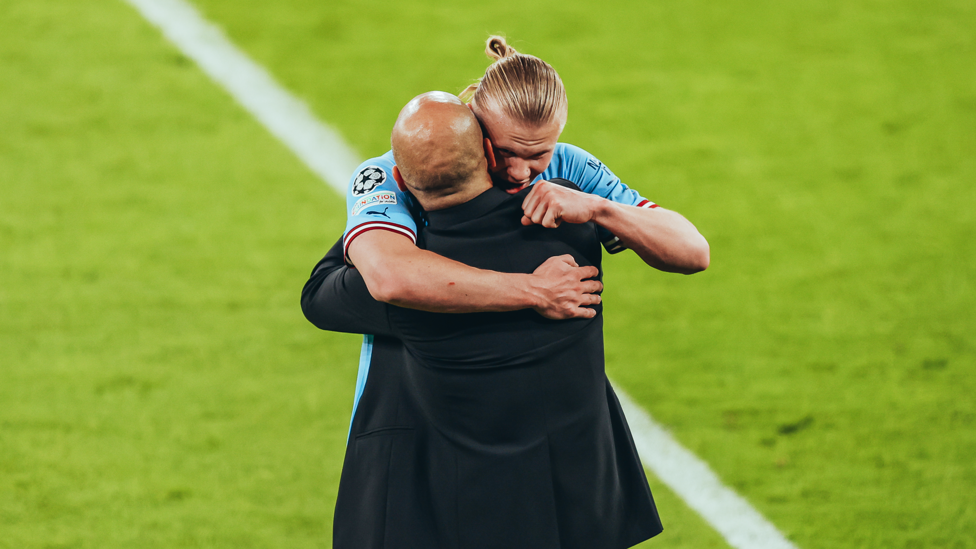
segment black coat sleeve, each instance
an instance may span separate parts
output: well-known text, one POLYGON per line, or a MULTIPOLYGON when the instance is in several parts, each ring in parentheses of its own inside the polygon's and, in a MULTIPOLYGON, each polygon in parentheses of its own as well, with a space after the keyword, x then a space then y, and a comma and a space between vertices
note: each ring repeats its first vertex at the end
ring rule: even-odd
POLYGON ((361 275, 357 270, 346 265, 343 256, 342 240, 340 239, 315 267, 302 292, 301 301, 302 310, 308 320, 320 329, 339 332, 356 333, 379 335, 393 335, 389 319, 387 305, 372 298, 361 275))

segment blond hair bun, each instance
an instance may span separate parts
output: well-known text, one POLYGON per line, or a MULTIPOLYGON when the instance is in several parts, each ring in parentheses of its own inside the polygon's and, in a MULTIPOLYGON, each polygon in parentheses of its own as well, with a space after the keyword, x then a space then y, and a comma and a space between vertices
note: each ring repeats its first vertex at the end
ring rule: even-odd
POLYGON ((485 53, 493 60, 482 77, 459 94, 462 100, 476 105, 479 109, 475 113, 491 111, 500 113, 518 122, 534 125, 545 125, 557 120, 564 125, 568 106, 564 86, 557 72, 549 64, 534 56, 520 53, 508 45, 504 37, 492 36, 487 39, 485 53))
POLYGON ((516 55, 518 52, 512 47, 508 45, 504 37, 500 36, 490 36, 486 43, 486 55, 490 58, 497 61, 497 60, 516 55))

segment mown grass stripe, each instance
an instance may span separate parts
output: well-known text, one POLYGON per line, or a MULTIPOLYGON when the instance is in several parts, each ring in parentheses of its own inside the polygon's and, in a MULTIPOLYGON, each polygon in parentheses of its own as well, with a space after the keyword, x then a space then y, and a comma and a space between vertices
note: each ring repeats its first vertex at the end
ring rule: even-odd
POLYGON ((662 426, 655 421, 625 393, 615 386, 615 390, 628 421, 630 428, 643 463, 647 467, 718 531, 732 547, 739 549, 797 549, 780 532, 743 498, 722 483, 716 474, 705 463, 675 440, 662 426))
MULTIPOLYGON (((126 0, 183 52, 192 59, 216 82, 222 86, 315 173, 344 196, 348 177, 361 162, 337 132, 318 120, 306 105, 277 84, 269 74, 234 46, 215 25, 205 20, 194 7, 181 0, 126 0)), ((707 464, 681 445, 624 393, 616 389, 645 465, 718 531, 733 548, 740 549, 796 549, 783 535, 743 498, 724 485, 707 464)))

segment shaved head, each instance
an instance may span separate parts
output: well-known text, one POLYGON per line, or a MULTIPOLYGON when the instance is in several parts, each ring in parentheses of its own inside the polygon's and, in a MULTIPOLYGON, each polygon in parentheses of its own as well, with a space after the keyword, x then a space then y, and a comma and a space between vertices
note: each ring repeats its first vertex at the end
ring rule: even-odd
POLYGON ((476 183, 483 192, 482 184, 487 176, 487 162, 484 155, 482 130, 473 113, 454 95, 436 91, 422 94, 414 98, 401 110, 392 132, 391 141, 395 162, 405 185, 418 199, 426 209, 436 206, 444 207, 444 200, 459 193, 464 196, 469 195, 469 186, 476 183))

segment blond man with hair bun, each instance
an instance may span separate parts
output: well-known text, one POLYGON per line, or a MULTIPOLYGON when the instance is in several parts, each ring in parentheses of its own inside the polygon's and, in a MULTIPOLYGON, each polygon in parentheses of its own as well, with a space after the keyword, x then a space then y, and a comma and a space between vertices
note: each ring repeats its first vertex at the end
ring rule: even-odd
MULTIPOLYGON (((709 244, 689 221, 676 212, 661 208, 623 183, 597 158, 576 146, 557 142, 568 118, 567 94, 557 72, 541 59, 515 51, 503 38, 494 36, 487 40, 486 52, 493 61, 480 80, 463 93, 481 126, 486 165, 494 185, 514 194, 531 185, 522 205, 522 224, 547 227, 592 222, 598 226, 604 247, 612 254, 630 247, 649 265, 663 271, 690 274, 704 270, 709 264, 709 244), (571 180, 583 193, 547 182, 552 179, 571 180)), ((594 291, 581 267, 552 257, 532 273, 505 273, 474 268, 417 247, 418 222, 411 208, 414 199, 397 187, 394 171, 396 166, 392 151, 363 163, 352 176, 347 201, 349 220, 339 245, 346 261, 356 267, 374 299, 388 304, 436 313, 502 312, 530 309, 549 319, 593 318, 594 291)), ((401 411, 391 395, 402 377, 404 346, 394 338, 368 335, 364 338, 350 428, 350 438, 395 428, 401 411)))

